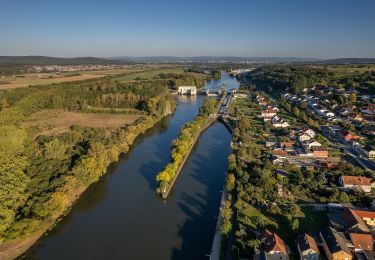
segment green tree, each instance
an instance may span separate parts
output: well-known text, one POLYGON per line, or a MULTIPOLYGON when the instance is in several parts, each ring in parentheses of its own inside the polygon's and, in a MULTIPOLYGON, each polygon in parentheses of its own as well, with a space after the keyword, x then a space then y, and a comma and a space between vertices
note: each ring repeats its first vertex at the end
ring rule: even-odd
POLYGON ((46 158, 51 159, 63 159, 65 152, 66 148, 64 143, 57 138, 52 139, 54 140, 48 142, 44 144, 45 148, 45 154, 46 158))
POLYGON ((234 174, 230 173, 229 172, 227 176, 226 187, 229 192, 233 190, 235 186, 235 178, 234 174))
POLYGON ((2 98, 0 101, 0 110, 3 110, 9 107, 10 106, 7 99, 6 98, 2 98))

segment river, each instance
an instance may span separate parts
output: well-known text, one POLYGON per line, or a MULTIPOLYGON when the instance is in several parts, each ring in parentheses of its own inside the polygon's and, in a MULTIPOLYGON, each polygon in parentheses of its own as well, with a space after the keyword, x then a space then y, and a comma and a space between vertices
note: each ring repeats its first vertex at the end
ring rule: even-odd
MULTIPOLYGON (((171 117, 164 119, 144 135, 139 137, 129 152, 109 168, 107 173, 99 182, 94 184, 84 193, 71 210, 54 229, 44 236, 23 256, 28 259, 208 259, 207 255, 210 251, 219 209, 221 193, 225 178, 231 136, 228 131, 221 123, 217 122, 202 134, 176 182, 174 188, 165 202, 157 196, 155 190, 156 186, 155 175, 169 162, 171 141, 176 137, 182 124, 195 118, 204 96, 190 97, 176 97, 178 104, 176 111, 171 117)), ((223 80, 235 82, 230 87, 238 87, 237 81, 224 73, 223 80)), ((209 86, 219 86, 223 83, 219 81, 208 81, 209 86)))

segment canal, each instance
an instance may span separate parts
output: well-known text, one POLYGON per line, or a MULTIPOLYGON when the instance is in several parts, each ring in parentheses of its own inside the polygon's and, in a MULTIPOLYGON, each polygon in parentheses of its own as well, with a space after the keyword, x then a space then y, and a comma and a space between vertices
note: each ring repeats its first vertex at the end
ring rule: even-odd
MULTIPOLYGON (((178 107, 172 116, 163 120, 138 139, 130 151, 115 164, 110 167, 107 174, 97 183, 92 185, 80 198, 69 213, 58 225, 31 248, 24 257, 28 259, 208 259, 207 255, 210 251, 220 204, 221 191, 224 183, 231 136, 226 128, 218 122, 204 132, 195 146, 168 199, 164 201, 157 196, 155 190, 156 186, 155 175, 169 162, 171 141, 176 137, 182 124, 194 118, 204 98, 203 96, 191 97, 177 97, 178 107)), ((220 81, 211 81, 206 84, 221 85, 220 81)), ((236 79, 230 78, 234 82, 233 87, 238 87, 236 79)))

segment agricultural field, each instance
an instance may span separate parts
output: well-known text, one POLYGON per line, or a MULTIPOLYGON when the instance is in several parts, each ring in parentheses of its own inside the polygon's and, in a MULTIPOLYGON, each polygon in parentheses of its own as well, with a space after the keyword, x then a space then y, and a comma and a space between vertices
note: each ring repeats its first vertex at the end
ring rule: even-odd
POLYGON ((50 135, 55 135, 66 132, 70 131, 71 126, 76 125, 85 127, 102 128, 116 128, 121 127, 132 124, 134 122, 138 119, 142 117, 142 115, 126 114, 119 114, 97 113, 85 113, 73 112, 60 109, 49 109, 47 110, 43 110, 34 114, 24 123, 26 127, 30 128, 34 127, 38 130, 39 134, 50 135))
POLYGON ((36 85, 66 82, 84 80, 103 77, 106 76, 105 71, 101 74, 89 74, 85 72, 83 73, 60 73, 62 74, 54 73, 28 73, 15 76, 2 76, 0 79, 0 89, 9 89, 27 87, 31 85, 36 85))
POLYGON ((147 79, 162 73, 182 73, 184 69, 168 68, 160 68, 156 66, 149 66, 145 67, 141 66, 134 66, 133 68, 93 71, 62 72, 26 73, 13 76, 13 75, 0 76, 0 89, 9 89, 27 87, 33 85, 40 85, 56 83, 78 81, 97 78, 108 76, 112 76, 121 75, 118 80, 122 82, 134 80, 138 78, 147 79))

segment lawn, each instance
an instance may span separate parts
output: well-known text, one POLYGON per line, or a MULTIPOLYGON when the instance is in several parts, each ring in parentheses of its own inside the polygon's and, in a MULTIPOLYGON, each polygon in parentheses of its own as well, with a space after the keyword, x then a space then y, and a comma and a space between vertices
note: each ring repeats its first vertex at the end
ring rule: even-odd
POLYGON ((24 124, 27 127, 36 127, 40 129, 40 134, 49 135, 56 135, 61 133, 70 131, 70 126, 77 125, 86 127, 101 128, 116 128, 125 126, 134 123, 138 119, 144 116, 141 115, 127 114, 119 114, 97 113, 82 113, 66 111, 61 109, 49 109, 40 111, 32 115, 24 124))

